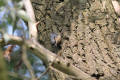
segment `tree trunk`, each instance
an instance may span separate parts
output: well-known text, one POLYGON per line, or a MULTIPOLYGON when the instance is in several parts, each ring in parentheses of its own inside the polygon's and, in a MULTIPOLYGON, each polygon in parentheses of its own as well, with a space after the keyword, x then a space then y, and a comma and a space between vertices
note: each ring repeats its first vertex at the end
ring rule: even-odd
MULTIPOLYGON (((109 0, 32 0, 33 6, 34 8, 37 21, 40 21, 40 24, 38 28, 39 33, 37 34, 39 35, 38 39, 40 43, 41 44, 42 44, 48 49, 57 54, 57 53, 61 52, 61 57, 63 57, 63 59, 68 61, 76 67, 80 69, 91 76, 94 77, 99 80, 119 80, 120 76, 120 52, 119 54, 120 41, 119 37, 120 33, 119 23, 117 17, 111 4, 109 0), (50 39, 50 34, 54 32, 61 35, 62 37, 62 41, 60 45, 62 47, 60 48, 57 46, 52 45, 50 39)), ((51 76, 51 80, 75 80, 58 71, 54 70, 50 70, 49 72, 51 76)))

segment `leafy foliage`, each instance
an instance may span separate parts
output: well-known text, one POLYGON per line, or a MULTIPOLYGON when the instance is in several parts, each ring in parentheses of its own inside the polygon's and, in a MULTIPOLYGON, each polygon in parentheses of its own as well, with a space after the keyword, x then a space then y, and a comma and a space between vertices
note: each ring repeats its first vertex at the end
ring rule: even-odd
MULTIPOLYGON (((24 37, 26 39, 30 38, 28 36, 28 28, 25 22, 26 20, 26 22, 30 20, 25 11, 23 8, 23 4, 22 1, 18 0, 12 0, 14 1, 8 0, 0 0, 0 30, 1 31, 5 33, 3 36, 1 32, 0 33, 0 38, 2 37, 8 38, 7 37, 7 35, 5 35, 6 34, 9 34, 21 37, 24 37)), ((7 65, 7 70, 10 72, 14 72, 18 74, 26 76, 30 78, 31 77, 29 72, 28 71, 21 58, 22 51, 20 46, 16 45, 15 46, 12 50, 13 50, 10 55, 11 59, 10 62, 6 61, 7 65)), ((41 73, 45 71, 45 67, 43 65, 42 61, 34 55, 29 53, 32 53, 29 51, 27 51, 28 55, 28 59, 30 62, 32 66, 34 71, 35 71, 35 76, 40 76, 41 73)), ((19 77, 13 77, 9 76, 9 79, 12 80, 23 80, 19 77)), ((5 45, 0 45, 1 48, 2 46, 2 50, 5 50, 10 45, 12 44, 7 45, 3 44, 5 45)), ((48 75, 42 77, 43 80, 47 80, 48 79, 48 75)))

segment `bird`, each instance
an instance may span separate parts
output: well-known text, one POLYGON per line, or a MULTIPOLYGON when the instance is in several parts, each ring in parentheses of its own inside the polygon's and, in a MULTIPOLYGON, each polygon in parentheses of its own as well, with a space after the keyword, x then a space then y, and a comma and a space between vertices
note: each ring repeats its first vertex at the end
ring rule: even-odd
POLYGON ((51 44, 55 45, 57 47, 61 42, 61 35, 53 32, 50 34, 50 38, 51 44))

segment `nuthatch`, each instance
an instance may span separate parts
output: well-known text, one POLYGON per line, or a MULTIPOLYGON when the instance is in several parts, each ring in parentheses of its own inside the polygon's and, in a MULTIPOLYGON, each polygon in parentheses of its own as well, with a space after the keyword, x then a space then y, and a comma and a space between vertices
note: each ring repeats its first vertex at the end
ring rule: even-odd
POLYGON ((51 32, 50 37, 51 43, 56 46, 58 46, 59 43, 60 45, 61 39, 61 35, 60 34, 52 33, 51 32))

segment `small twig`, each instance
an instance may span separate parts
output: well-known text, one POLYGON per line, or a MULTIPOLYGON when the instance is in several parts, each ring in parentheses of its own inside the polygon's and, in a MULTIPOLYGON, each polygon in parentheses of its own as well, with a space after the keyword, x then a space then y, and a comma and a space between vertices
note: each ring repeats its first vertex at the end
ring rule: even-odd
POLYGON ((22 57, 23 61, 30 73, 32 78, 31 80, 36 80, 34 73, 34 72, 30 63, 27 57, 27 56, 26 52, 27 54, 26 50, 26 46, 24 45, 23 44, 22 49, 23 50, 22 57))
POLYGON ((14 72, 8 72, 8 75, 16 78, 21 78, 22 80, 26 79, 29 80, 31 79, 23 75, 18 74, 14 72))
POLYGON ((36 22, 35 27, 36 25, 37 33, 38 31, 38 25, 41 23, 39 22, 40 21, 36 22))
POLYGON ((37 78, 39 79, 46 74, 49 70, 49 68, 50 70, 52 66, 58 57, 61 56, 61 52, 58 52, 57 56, 56 57, 53 61, 54 62, 49 63, 49 65, 45 72, 42 73, 40 77, 37 78))
POLYGON ((15 71, 19 70, 19 69, 21 66, 23 62, 21 58, 20 59, 16 64, 14 68, 15 68, 15 71))
POLYGON ((49 67, 48 67, 45 72, 44 72, 36 79, 38 80, 42 78, 49 70, 49 67))

